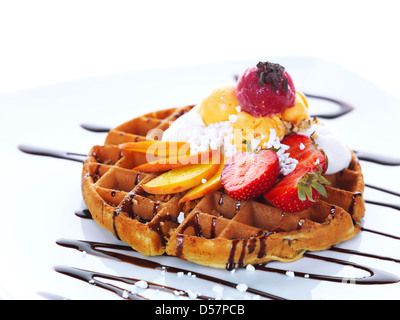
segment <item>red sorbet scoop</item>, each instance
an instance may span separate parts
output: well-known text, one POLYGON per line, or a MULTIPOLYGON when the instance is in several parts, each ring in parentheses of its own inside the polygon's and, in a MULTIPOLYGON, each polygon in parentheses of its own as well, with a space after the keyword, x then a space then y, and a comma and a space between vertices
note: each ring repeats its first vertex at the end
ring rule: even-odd
POLYGON ((248 68, 241 76, 238 81, 237 88, 237 98, 243 110, 256 117, 264 117, 282 113, 285 109, 294 105, 295 101, 295 88, 292 80, 290 76, 281 65, 268 62, 259 62, 257 66, 248 68))

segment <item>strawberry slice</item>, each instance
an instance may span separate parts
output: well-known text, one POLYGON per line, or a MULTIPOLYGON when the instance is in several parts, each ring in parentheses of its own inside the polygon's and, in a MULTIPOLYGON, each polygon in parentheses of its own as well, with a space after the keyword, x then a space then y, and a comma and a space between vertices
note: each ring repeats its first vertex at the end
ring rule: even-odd
POLYGON ((314 169, 307 167, 299 167, 286 176, 281 180, 268 192, 263 197, 276 207, 287 212, 300 212, 312 206, 318 199, 321 194, 326 196, 326 191, 322 184, 330 184, 322 175, 322 169, 320 166, 317 171, 313 171, 314 169))
POLYGON ((327 158, 322 150, 319 150, 316 145, 310 137, 304 135, 298 134, 292 134, 285 137, 281 142, 281 143, 289 146, 287 153, 289 153, 290 158, 295 158, 298 162, 297 167, 306 167, 310 168, 312 172, 319 170, 318 165, 322 168, 322 173, 323 175, 326 171, 328 163, 327 158))
POLYGON ((245 200, 262 195, 270 189, 276 182, 279 172, 279 158, 274 150, 263 150, 256 152, 243 152, 237 153, 227 161, 221 174, 221 182, 229 195, 239 201, 245 200))

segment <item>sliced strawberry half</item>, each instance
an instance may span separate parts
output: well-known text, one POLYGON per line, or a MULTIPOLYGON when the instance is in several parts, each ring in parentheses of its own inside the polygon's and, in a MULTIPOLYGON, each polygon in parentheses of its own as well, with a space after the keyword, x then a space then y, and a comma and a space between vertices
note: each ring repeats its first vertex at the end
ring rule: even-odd
POLYGON ((241 201, 262 195, 270 189, 276 182, 279 172, 279 159, 275 151, 271 150, 261 150, 253 153, 245 152, 241 152, 236 154, 228 160, 221 174, 221 182, 228 194, 236 200, 241 201))
POLYGON ((287 212, 300 212, 312 206, 318 199, 321 194, 326 196, 326 191, 322 184, 330 184, 322 175, 322 171, 321 167, 316 171, 310 171, 310 168, 306 167, 299 167, 279 181, 273 188, 264 195, 265 199, 267 200, 276 207, 287 212))
POLYGON ((322 170, 323 175, 326 171, 328 163, 327 158, 322 150, 318 149, 316 145, 311 138, 305 135, 299 134, 292 134, 285 137, 281 142, 281 143, 289 146, 290 147, 287 152, 291 158, 296 159, 298 162, 297 167, 307 167, 311 169, 311 171, 319 171, 318 164, 322 170))

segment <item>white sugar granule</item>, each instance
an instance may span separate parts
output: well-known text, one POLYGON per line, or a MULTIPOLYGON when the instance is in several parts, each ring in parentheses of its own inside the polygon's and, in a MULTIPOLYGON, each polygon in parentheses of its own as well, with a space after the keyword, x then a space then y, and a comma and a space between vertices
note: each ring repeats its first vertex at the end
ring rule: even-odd
POLYGON ((249 265, 246 266, 246 270, 249 271, 255 271, 255 267, 254 266, 249 264, 249 265))
POLYGON ((216 293, 217 295, 218 296, 222 296, 224 289, 225 288, 218 284, 216 285, 214 285, 212 289, 212 291, 216 293))
POLYGON ((184 212, 181 211, 179 214, 177 219, 178 223, 182 223, 183 222, 185 217, 184 216, 184 212))
POLYGON ((189 296, 190 298, 195 299, 196 299, 199 294, 191 290, 186 290, 186 292, 189 296))
POLYGON ((142 280, 138 281, 135 283, 135 287, 136 286, 140 288, 145 289, 148 287, 148 283, 146 281, 142 280))
POLYGON ((242 283, 241 283, 237 285, 236 288, 238 291, 243 292, 247 291, 248 287, 246 284, 242 283))
POLYGON ((294 277, 295 275, 296 274, 292 271, 288 271, 287 270, 286 275, 290 277, 294 277))

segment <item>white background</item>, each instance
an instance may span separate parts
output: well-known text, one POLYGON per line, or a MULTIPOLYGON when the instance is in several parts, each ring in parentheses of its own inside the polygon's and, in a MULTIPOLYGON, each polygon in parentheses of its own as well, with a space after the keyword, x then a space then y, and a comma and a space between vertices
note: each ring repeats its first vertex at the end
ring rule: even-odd
POLYGON ((194 1, 164 0, 129 1, 117 0, 0 0, 0 94, 28 88, 100 75, 132 71, 137 69, 194 64, 242 59, 267 60, 271 57, 281 55, 311 55, 330 59, 349 68, 399 96, 400 50, 399 41, 400 21, 397 1, 384 0, 372 1, 338 0, 334 1, 292 0, 278 1, 232 0, 194 1))

